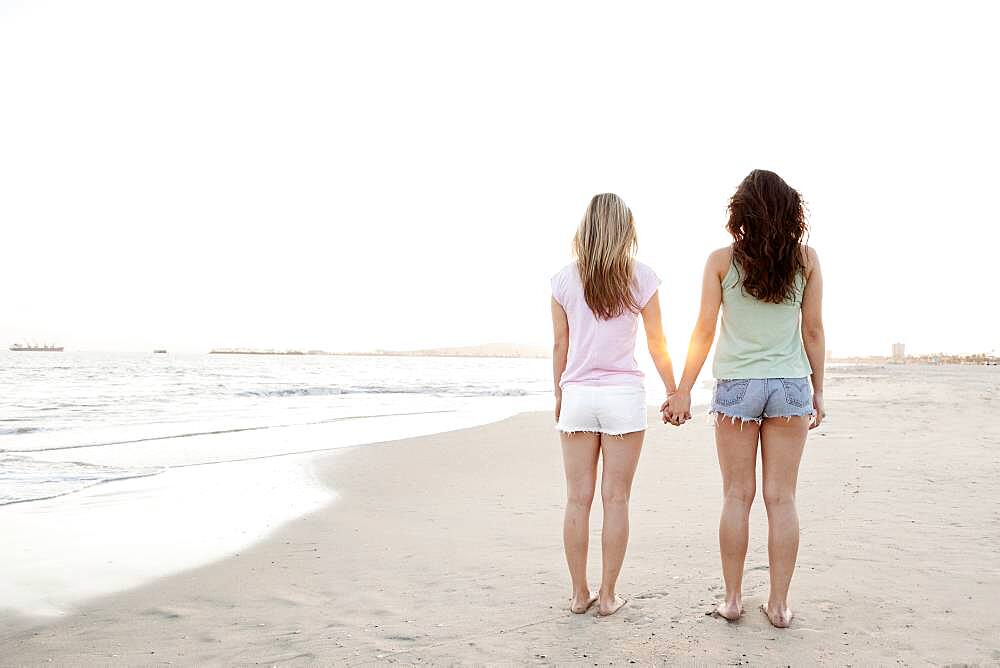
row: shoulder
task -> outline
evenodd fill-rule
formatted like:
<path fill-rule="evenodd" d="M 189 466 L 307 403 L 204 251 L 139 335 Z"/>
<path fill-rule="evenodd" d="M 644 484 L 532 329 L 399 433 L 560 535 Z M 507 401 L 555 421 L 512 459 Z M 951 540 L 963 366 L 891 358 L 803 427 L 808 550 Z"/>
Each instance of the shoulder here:
<path fill-rule="evenodd" d="M 645 264 L 636 260 L 633 265 L 632 287 L 637 304 L 640 308 L 644 308 L 658 289 L 661 283 L 660 279 L 652 268 Z"/>
<path fill-rule="evenodd" d="M 575 262 L 565 266 L 550 278 L 550 284 L 553 296 L 561 305 L 564 302 L 566 297 L 567 291 L 573 280 L 578 276 L 576 264 Z"/>
<path fill-rule="evenodd" d="M 574 262 L 566 265 L 556 273 L 550 279 L 553 284 L 565 282 L 569 278 L 576 275 L 577 270 L 576 263 Z"/>
<path fill-rule="evenodd" d="M 576 262 L 571 262 L 552 275 L 552 280 L 559 278 L 563 278 L 572 274 L 576 273 Z"/>
<path fill-rule="evenodd" d="M 658 280 L 658 277 L 655 271 L 648 265 L 637 260 L 634 261 L 633 270 L 635 278 L 639 281 L 648 280 Z"/>
<path fill-rule="evenodd" d="M 802 244 L 803 263 L 805 268 L 805 273 L 807 278 L 811 275 L 813 271 L 819 267 L 819 259 L 818 254 L 812 246 Z"/>
<path fill-rule="evenodd" d="M 732 246 L 727 246 L 715 250 L 710 253 L 706 262 L 706 271 L 711 270 L 722 279 L 728 272 L 732 262 Z"/>

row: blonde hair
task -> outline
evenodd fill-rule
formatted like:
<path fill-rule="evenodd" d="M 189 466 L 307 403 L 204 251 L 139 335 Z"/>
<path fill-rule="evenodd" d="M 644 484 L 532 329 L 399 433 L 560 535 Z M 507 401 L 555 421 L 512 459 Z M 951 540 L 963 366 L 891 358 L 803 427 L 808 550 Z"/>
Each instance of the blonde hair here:
<path fill-rule="evenodd" d="M 573 251 L 583 286 L 586 303 L 598 318 L 607 320 L 617 317 L 628 311 L 638 313 L 640 308 L 631 289 L 635 252 L 638 245 L 632 213 L 621 198 L 611 192 L 593 196 L 573 239 Z"/>

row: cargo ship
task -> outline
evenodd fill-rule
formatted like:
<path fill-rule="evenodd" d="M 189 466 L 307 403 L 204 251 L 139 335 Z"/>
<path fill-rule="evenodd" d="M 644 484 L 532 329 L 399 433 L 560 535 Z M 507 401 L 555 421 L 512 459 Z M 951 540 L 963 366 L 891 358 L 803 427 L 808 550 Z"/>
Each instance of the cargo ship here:
<path fill-rule="evenodd" d="M 62 346 L 46 345 L 36 345 L 14 344 L 9 349 L 10 351 L 23 352 L 63 352 L 64 348 Z"/>

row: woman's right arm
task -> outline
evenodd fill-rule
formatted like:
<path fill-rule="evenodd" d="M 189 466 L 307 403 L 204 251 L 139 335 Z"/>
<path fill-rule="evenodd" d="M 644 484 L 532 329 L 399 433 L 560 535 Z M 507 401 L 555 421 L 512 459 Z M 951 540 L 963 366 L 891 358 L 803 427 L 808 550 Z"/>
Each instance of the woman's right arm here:
<path fill-rule="evenodd" d="M 668 400 L 664 420 L 676 425 L 690 419 L 691 398 L 690 393 L 703 366 L 714 340 L 719 310 L 722 302 L 721 280 L 730 263 L 730 250 L 726 248 L 712 253 L 707 260 L 703 276 L 701 303 L 698 319 L 691 337 L 682 378 L 675 393 Z"/>
<path fill-rule="evenodd" d="M 569 328 L 568 321 L 565 311 L 559 302 L 553 297 L 551 303 L 554 339 L 553 354 L 553 374 L 555 397 L 555 415 L 557 422 L 560 415 L 562 394 L 560 386 L 560 379 L 566 368 L 569 344 Z"/>

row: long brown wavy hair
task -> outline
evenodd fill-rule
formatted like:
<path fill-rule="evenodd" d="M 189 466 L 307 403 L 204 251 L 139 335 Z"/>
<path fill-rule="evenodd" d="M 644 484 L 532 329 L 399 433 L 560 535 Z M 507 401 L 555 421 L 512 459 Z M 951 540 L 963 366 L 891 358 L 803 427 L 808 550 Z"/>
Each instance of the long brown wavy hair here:
<path fill-rule="evenodd" d="M 753 170 L 738 187 L 729 204 L 729 218 L 726 228 L 733 238 L 733 260 L 741 276 L 743 288 L 752 297 L 767 303 L 782 303 L 793 296 L 797 274 L 805 270 L 802 244 L 808 233 L 802 196 L 773 171 Z"/>
<path fill-rule="evenodd" d="M 621 198 L 611 193 L 602 193 L 594 196 L 590 202 L 573 240 L 573 250 L 584 291 L 585 301 L 597 317 L 605 320 L 617 317 L 628 311 L 638 313 L 640 308 L 631 289 L 637 240 L 632 213 Z"/>

